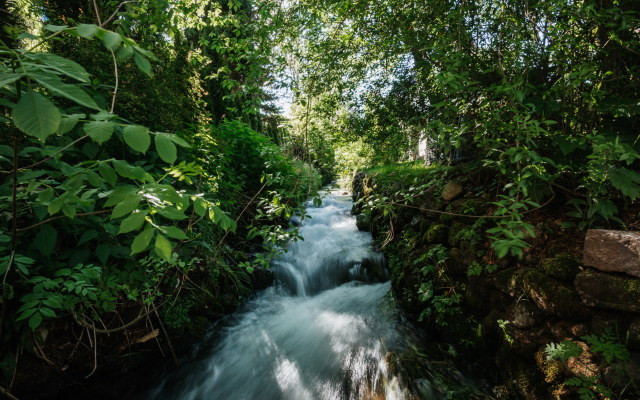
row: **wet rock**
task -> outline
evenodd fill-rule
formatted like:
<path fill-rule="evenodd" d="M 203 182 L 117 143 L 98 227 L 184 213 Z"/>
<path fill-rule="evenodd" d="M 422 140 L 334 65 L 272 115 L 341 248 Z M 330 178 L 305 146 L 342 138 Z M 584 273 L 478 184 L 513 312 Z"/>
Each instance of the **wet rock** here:
<path fill-rule="evenodd" d="M 623 272 L 635 276 L 640 277 L 640 236 L 630 232 L 595 229 L 588 231 L 585 239 L 583 255 L 584 265 L 593 267 L 601 271 L 610 272 Z"/>
<path fill-rule="evenodd" d="M 566 281 L 573 281 L 577 274 L 581 272 L 582 263 L 580 259 L 571 255 L 559 255 L 544 260 L 540 263 L 540 267 L 545 274 Z"/>
<path fill-rule="evenodd" d="M 272 271 L 261 267 L 255 267 L 253 273 L 249 274 L 251 280 L 252 286 L 254 290 L 260 290 L 265 289 L 273 284 L 274 279 L 274 275 Z"/>
<path fill-rule="evenodd" d="M 361 214 L 356 217 L 356 225 L 358 229 L 358 230 L 365 231 L 369 231 L 369 222 L 365 214 Z"/>
<path fill-rule="evenodd" d="M 513 326 L 519 329 L 528 329 L 539 323 L 540 317 L 538 310 L 527 300 L 515 300 L 507 310 L 506 316 Z"/>
<path fill-rule="evenodd" d="M 523 279 L 526 274 L 532 270 L 524 267 L 524 269 L 511 268 L 497 273 L 494 278 L 494 284 L 498 290 L 514 298 L 518 298 L 524 293 L 523 288 Z"/>
<path fill-rule="evenodd" d="M 580 320 L 588 318 L 589 312 L 582 302 L 575 288 L 571 285 L 562 282 L 545 275 L 537 270 L 532 270 L 525 275 L 523 279 L 523 284 L 525 295 L 537 305 L 540 310 L 547 314 L 556 315 L 565 318 Z"/>
<path fill-rule="evenodd" d="M 563 371 L 569 376 L 580 377 L 581 375 L 590 378 L 597 377 L 600 371 L 599 366 L 599 358 L 591 351 L 586 343 L 579 341 L 573 341 L 582 349 L 582 353 L 576 357 L 570 357 L 562 366 Z"/>
<path fill-rule="evenodd" d="M 448 236 L 449 230 L 445 225 L 441 225 L 432 225 L 424 235 L 424 244 L 447 244 L 448 240 Z"/>
<path fill-rule="evenodd" d="M 445 187 L 442 193 L 442 196 L 444 200 L 448 202 L 453 200 L 457 197 L 461 195 L 464 191 L 462 185 L 459 183 L 454 181 L 450 181 Z"/>
<path fill-rule="evenodd" d="M 422 222 L 426 219 L 421 215 L 417 215 L 412 218 L 410 225 L 413 228 L 417 228 L 419 229 L 421 222 Z"/>
<path fill-rule="evenodd" d="M 575 282 L 575 286 L 585 305 L 631 312 L 640 312 L 640 279 L 612 275 L 587 271 L 577 275 Z"/>

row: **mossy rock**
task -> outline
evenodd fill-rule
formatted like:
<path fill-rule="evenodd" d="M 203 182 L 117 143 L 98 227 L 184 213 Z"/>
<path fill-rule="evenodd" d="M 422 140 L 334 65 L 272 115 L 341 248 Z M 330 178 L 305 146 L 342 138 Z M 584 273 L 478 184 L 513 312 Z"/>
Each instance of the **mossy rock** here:
<path fill-rule="evenodd" d="M 528 268 L 520 269 L 512 268 L 497 272 L 494 278 L 494 285 L 502 292 L 514 298 L 518 298 L 524 293 L 523 288 L 523 282 L 524 276 L 532 270 Z"/>
<path fill-rule="evenodd" d="M 433 223 L 433 221 L 427 220 L 422 220 L 419 227 L 420 229 L 420 233 L 425 234 L 427 231 Z"/>
<path fill-rule="evenodd" d="M 502 392 L 500 398 L 536 400 L 547 400 L 553 398 L 550 394 L 543 380 L 533 364 L 527 362 L 513 353 L 508 347 L 502 347 L 498 352 L 496 358 L 496 364 L 506 384 L 502 387 L 497 388 L 497 392 Z"/>
<path fill-rule="evenodd" d="M 358 230 L 363 231 L 368 231 L 370 227 L 370 222 L 368 218 L 367 218 L 365 214 L 361 214 L 357 216 L 356 221 L 356 225 Z"/>
<path fill-rule="evenodd" d="M 454 223 L 450 229 L 448 239 L 449 240 L 449 244 L 454 247 L 459 247 L 461 243 L 462 239 L 456 237 L 465 227 L 466 226 L 462 223 Z"/>
<path fill-rule="evenodd" d="M 547 355 L 545 351 L 545 348 L 541 346 L 539 350 L 536 353 L 534 357 L 539 370 L 541 371 L 545 378 L 545 382 L 551 384 L 556 383 L 561 383 L 566 378 L 562 370 L 562 363 L 558 360 L 547 360 Z"/>
<path fill-rule="evenodd" d="M 585 271 L 576 276 L 575 285 L 582 299 L 587 305 L 592 306 L 624 311 L 640 313 L 640 279 L 619 275 L 613 275 L 589 271 Z"/>
<path fill-rule="evenodd" d="M 439 224 L 431 226 L 425 234 L 423 241 L 426 244 L 448 244 L 448 238 L 449 230 L 447 226 Z"/>
<path fill-rule="evenodd" d="M 581 272 L 581 268 L 583 264 L 580 259 L 572 255 L 556 255 L 555 257 L 546 259 L 540 263 L 540 267 L 545 274 L 566 281 L 573 281 L 577 275 L 577 274 Z"/>
<path fill-rule="evenodd" d="M 576 320 L 583 320 L 588 318 L 590 314 L 586 306 L 583 304 L 579 294 L 573 286 L 550 277 L 537 270 L 530 270 L 524 277 L 523 282 L 525 295 L 539 307 L 544 313 L 552 315 L 557 315 L 564 318 L 570 318 Z"/>

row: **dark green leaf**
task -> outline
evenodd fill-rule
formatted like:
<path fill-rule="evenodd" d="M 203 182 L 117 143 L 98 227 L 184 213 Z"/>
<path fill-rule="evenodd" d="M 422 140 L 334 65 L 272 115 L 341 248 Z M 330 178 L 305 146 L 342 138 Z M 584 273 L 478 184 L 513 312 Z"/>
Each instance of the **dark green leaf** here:
<path fill-rule="evenodd" d="M 150 136 L 146 128 L 142 126 L 136 125 L 131 125 L 124 128 L 123 133 L 124 139 L 127 144 L 135 150 L 142 153 L 146 152 L 150 145 Z"/>
<path fill-rule="evenodd" d="M 42 317 L 40 313 L 39 312 L 35 312 L 31 317 L 28 322 L 29 327 L 33 330 L 35 331 L 35 329 L 39 326 L 42 321 Z"/>
<path fill-rule="evenodd" d="M 4 74 L 0 75 L 0 87 L 3 87 L 13 83 L 14 82 L 21 78 L 25 74 L 15 73 L 7 73 L 9 74 Z"/>
<path fill-rule="evenodd" d="M 41 307 L 39 310 L 39 311 L 43 316 L 51 318 L 56 318 L 56 315 L 54 311 L 49 308 L 45 307 Z"/>
<path fill-rule="evenodd" d="M 134 55 L 134 60 L 136 64 L 140 69 L 141 70 L 150 77 L 151 77 L 151 67 L 149 61 L 143 56 L 137 52 Z"/>
<path fill-rule="evenodd" d="M 176 161 L 177 157 L 177 150 L 174 144 L 169 137 L 165 134 L 156 134 L 155 141 L 156 149 L 162 160 L 170 164 L 172 164 Z"/>
<path fill-rule="evenodd" d="M 181 240 L 187 240 L 188 238 L 184 232 L 180 229 L 174 226 L 165 227 L 161 226 L 157 228 L 163 233 L 169 237 L 174 239 Z"/>
<path fill-rule="evenodd" d="M 122 37 L 117 33 L 113 32 L 108 32 L 103 38 L 104 45 L 111 51 L 116 51 L 120 45 L 122 41 Z"/>
<path fill-rule="evenodd" d="M 181 211 L 173 207 L 164 207 L 162 208 L 156 208 L 156 211 L 161 215 L 166 218 L 176 220 L 181 220 L 187 218 L 187 216 Z"/>
<path fill-rule="evenodd" d="M 194 204 L 194 208 L 196 213 L 201 216 L 205 215 L 207 209 L 207 205 L 205 201 L 205 200 L 200 197 L 199 197 L 195 199 Z"/>
<path fill-rule="evenodd" d="M 97 237 L 99 233 L 95 230 L 88 230 L 83 233 L 76 246 L 80 246 L 85 243 Z"/>
<path fill-rule="evenodd" d="M 43 141 L 57 130 L 61 119 L 61 115 L 57 107 L 50 101 L 40 94 L 28 89 L 28 91 L 22 95 L 20 102 L 13 108 L 12 116 L 14 124 L 21 130 L 29 135 L 34 136 Z"/>
<path fill-rule="evenodd" d="M 116 205 L 111 215 L 111 219 L 119 218 L 131 212 L 137 208 L 139 204 L 143 197 L 143 194 L 138 194 L 134 195 L 130 195 L 121 202 Z"/>
<path fill-rule="evenodd" d="M 49 257 L 54 249 L 57 239 L 57 232 L 50 224 L 44 224 L 40 229 L 34 240 L 33 244 L 35 248 L 41 252 L 44 256 Z"/>
<path fill-rule="evenodd" d="M 118 160 L 113 162 L 113 164 L 117 173 L 121 176 L 122 176 L 126 178 L 132 179 L 134 176 L 133 171 L 135 169 L 131 166 L 125 161 L 121 160 Z"/>
<path fill-rule="evenodd" d="M 38 194 L 38 200 L 41 202 L 49 202 L 52 198 L 54 194 L 54 190 L 53 188 L 49 188 L 43 191 Z"/>
<path fill-rule="evenodd" d="M 114 186 L 117 180 L 117 175 L 114 169 L 113 169 L 105 162 L 100 162 L 99 165 L 99 170 L 100 174 L 104 180 Z"/>
<path fill-rule="evenodd" d="M 97 26 L 93 24 L 79 24 L 77 27 L 77 31 L 79 35 L 87 39 L 92 39 L 96 34 L 98 30 Z"/>
<path fill-rule="evenodd" d="M 110 253 L 109 246 L 105 244 L 100 244 L 102 245 L 97 246 L 95 252 L 96 255 L 102 264 L 105 265 L 108 259 Z"/>
<path fill-rule="evenodd" d="M 138 210 L 133 212 L 130 216 L 124 219 L 121 224 L 118 234 L 126 233 L 140 229 L 144 223 L 145 218 L 148 214 L 147 210 L 142 211 Z"/>
<path fill-rule="evenodd" d="M 108 207 L 116 205 L 121 202 L 126 198 L 138 192 L 138 188 L 133 186 L 118 186 L 109 196 L 109 198 L 105 204 L 105 207 Z"/>
<path fill-rule="evenodd" d="M 81 118 L 85 118 L 85 114 L 75 114 L 71 115 L 63 115 L 61 119 L 60 124 L 56 132 L 58 134 L 64 134 L 72 130 L 76 125 Z"/>
<path fill-rule="evenodd" d="M 97 187 L 101 187 L 103 182 L 99 175 L 94 172 L 90 170 L 85 171 L 85 172 L 87 179 L 92 186 Z"/>
<path fill-rule="evenodd" d="M 171 258 L 172 250 L 171 242 L 164 236 L 158 233 L 155 244 L 155 250 L 157 254 L 166 260 L 168 260 Z"/>
<path fill-rule="evenodd" d="M 35 59 L 52 68 L 68 76 L 86 83 L 89 83 L 89 75 L 84 68 L 77 63 L 51 53 L 39 52 L 35 54 L 29 54 L 27 57 Z"/>
<path fill-rule="evenodd" d="M 99 144 L 101 144 L 108 140 L 111 136 L 114 128 L 114 124 L 109 122 L 99 121 L 83 124 L 83 129 L 85 130 L 86 134 Z"/>
<path fill-rule="evenodd" d="M 59 95 L 75 102 L 82 106 L 94 109 L 99 110 L 98 106 L 90 96 L 76 85 L 65 84 L 61 79 L 54 75 L 35 74 L 31 73 L 29 76 L 34 79 L 46 88 Z"/>
<path fill-rule="evenodd" d="M 137 235 L 133 242 L 131 247 L 132 251 L 131 255 L 144 251 L 149 244 L 152 237 L 156 229 L 147 229 Z"/>

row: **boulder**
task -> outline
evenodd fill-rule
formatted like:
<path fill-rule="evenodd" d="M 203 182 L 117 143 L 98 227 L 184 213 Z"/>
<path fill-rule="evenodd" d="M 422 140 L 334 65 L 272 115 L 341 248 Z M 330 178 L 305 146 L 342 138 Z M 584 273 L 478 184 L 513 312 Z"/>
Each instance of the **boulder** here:
<path fill-rule="evenodd" d="M 462 194 L 464 190 L 460 183 L 454 181 L 450 181 L 445 187 L 442 193 L 443 199 L 448 202 L 453 200 Z"/>
<path fill-rule="evenodd" d="M 540 268 L 548 275 L 566 281 L 573 281 L 577 274 L 581 272 L 582 263 L 580 259 L 571 255 L 557 255 L 554 257 L 543 260 L 540 264 Z"/>
<path fill-rule="evenodd" d="M 631 312 L 640 312 L 640 279 L 630 278 L 614 275 L 586 271 L 577 275 L 575 282 L 575 286 L 584 304 L 594 307 L 598 307 Z"/>
<path fill-rule="evenodd" d="M 588 231 L 585 239 L 583 255 L 583 259 L 584 265 L 593 267 L 601 271 L 610 272 L 623 272 L 640 278 L 640 236 L 630 232 L 609 230 L 594 229 Z"/>
<path fill-rule="evenodd" d="M 494 284 L 497 289 L 514 298 L 520 297 L 523 293 L 523 279 L 526 274 L 532 270 L 528 268 L 521 269 L 513 268 L 501 271 L 496 274 L 494 278 Z"/>
<path fill-rule="evenodd" d="M 599 363 L 596 355 L 591 351 L 586 343 L 579 341 L 573 341 L 582 349 L 582 353 L 576 357 L 570 357 L 562 366 L 563 371 L 569 376 L 579 377 L 582 376 L 589 378 L 597 377 L 599 374 Z"/>
<path fill-rule="evenodd" d="M 540 318 L 538 310 L 528 301 L 523 299 L 514 301 L 512 304 L 507 310 L 506 316 L 513 326 L 519 329 L 528 329 L 539 323 Z"/>
<path fill-rule="evenodd" d="M 365 214 L 361 214 L 356 217 L 356 225 L 358 229 L 359 230 L 364 231 L 368 231 L 369 229 L 369 223 L 367 218 Z"/>
<path fill-rule="evenodd" d="M 449 228 L 444 225 L 437 224 L 431 226 L 427 231 L 424 236 L 424 244 L 447 244 L 448 240 Z"/>
<path fill-rule="evenodd" d="M 570 318 L 576 320 L 586 319 L 589 315 L 588 309 L 584 306 L 578 293 L 573 286 L 550 277 L 537 270 L 532 270 L 525 275 L 523 279 L 524 294 L 537 305 L 540 310 L 549 315 L 556 315 L 565 318 Z"/>

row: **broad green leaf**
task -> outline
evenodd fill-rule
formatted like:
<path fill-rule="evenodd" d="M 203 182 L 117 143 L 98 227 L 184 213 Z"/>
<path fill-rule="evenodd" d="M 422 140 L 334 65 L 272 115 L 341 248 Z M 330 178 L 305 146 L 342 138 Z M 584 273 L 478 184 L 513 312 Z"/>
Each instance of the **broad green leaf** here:
<path fill-rule="evenodd" d="M 47 24 L 49 25 L 44 25 L 43 28 L 52 32 L 59 32 L 69 27 L 66 25 L 59 26 L 55 25 Z"/>
<path fill-rule="evenodd" d="M 108 140 L 111 136 L 114 128 L 114 124 L 109 122 L 99 121 L 88 123 L 82 126 L 86 133 L 90 137 L 99 144 L 101 144 Z"/>
<path fill-rule="evenodd" d="M 105 110 L 102 110 L 98 112 L 98 113 L 90 115 L 90 118 L 95 121 L 106 121 L 114 118 L 114 115 L 109 112 Z"/>
<path fill-rule="evenodd" d="M 120 226 L 120 230 L 119 230 L 118 234 L 126 233 L 140 229 L 144 223 L 145 218 L 148 214 L 147 210 L 142 211 L 140 210 L 136 210 L 128 217 L 123 220 Z"/>
<path fill-rule="evenodd" d="M 20 39 L 24 39 L 35 40 L 39 39 L 39 37 L 28 32 L 25 32 L 20 34 L 15 38 Z"/>
<path fill-rule="evenodd" d="M 133 242 L 131 247 L 132 251 L 131 255 L 144 251 L 149 244 L 155 232 L 155 229 L 147 229 L 137 235 Z"/>
<path fill-rule="evenodd" d="M 28 54 L 27 57 L 37 60 L 59 72 L 86 83 L 89 83 L 89 75 L 83 67 L 77 63 L 51 53 L 38 52 L 34 54 Z"/>
<path fill-rule="evenodd" d="M 223 212 L 216 206 L 211 206 L 209 210 L 209 217 L 214 223 L 218 224 L 218 223 L 221 219 L 223 215 Z"/>
<path fill-rule="evenodd" d="M 40 325 L 42 321 L 42 317 L 40 313 L 36 311 L 31 317 L 28 322 L 29 327 L 34 331 Z"/>
<path fill-rule="evenodd" d="M 111 215 L 111 219 L 119 218 L 131 212 L 137 208 L 139 204 L 143 197 L 142 193 L 135 195 L 130 195 L 123 200 L 123 201 L 119 203 L 115 206 Z"/>
<path fill-rule="evenodd" d="M 86 170 L 85 173 L 88 181 L 92 186 L 97 187 L 101 187 L 103 182 L 100 176 L 91 170 Z"/>
<path fill-rule="evenodd" d="M 44 224 L 40 229 L 40 230 L 34 239 L 33 242 L 34 247 L 39 251 L 46 257 L 50 256 L 55 246 L 57 239 L 58 235 L 56 230 L 49 224 Z"/>
<path fill-rule="evenodd" d="M 80 246 L 85 243 L 97 237 L 99 233 L 95 230 L 88 230 L 83 233 L 76 246 Z"/>
<path fill-rule="evenodd" d="M 170 260 L 171 256 L 172 250 L 171 242 L 164 236 L 162 234 L 158 234 L 156 240 L 155 245 L 155 249 L 156 253 L 166 260 Z"/>
<path fill-rule="evenodd" d="M 56 299 L 50 298 L 43 301 L 43 304 L 51 308 L 62 308 L 62 306 L 60 302 Z"/>
<path fill-rule="evenodd" d="M 54 75 L 30 74 L 29 76 L 37 81 L 44 87 L 59 95 L 75 102 L 82 106 L 98 110 L 99 108 L 90 96 L 76 85 L 66 84 L 59 78 Z"/>
<path fill-rule="evenodd" d="M 180 146 L 186 148 L 191 148 L 190 144 L 183 139 L 178 136 L 174 134 L 168 134 L 168 136 L 171 140 L 171 141 Z"/>
<path fill-rule="evenodd" d="M 143 168 L 139 167 L 134 167 L 132 170 L 132 174 L 134 178 L 135 179 L 141 182 L 144 182 L 146 176 L 146 172 Z"/>
<path fill-rule="evenodd" d="M 27 318 L 34 314 L 37 310 L 36 308 L 32 308 L 25 311 L 15 320 L 18 321 L 19 321 Z M 39 304 L 39 301 L 38 302 Z"/>
<path fill-rule="evenodd" d="M 76 213 L 76 208 L 68 203 L 64 203 L 62 206 L 62 210 L 65 215 L 70 218 L 74 218 Z"/>
<path fill-rule="evenodd" d="M 98 26 L 97 26 L 93 24 L 79 24 L 77 27 L 77 31 L 79 35 L 87 39 L 91 39 L 95 36 L 98 31 Z"/>
<path fill-rule="evenodd" d="M 181 240 L 187 240 L 188 238 L 184 232 L 180 229 L 174 226 L 168 226 L 170 227 L 163 226 L 159 226 L 158 229 L 163 233 L 169 237 L 174 239 Z"/>
<path fill-rule="evenodd" d="M 41 202 L 49 202 L 52 198 L 54 194 L 54 190 L 53 188 L 49 188 L 43 191 L 38 194 L 38 200 Z"/>
<path fill-rule="evenodd" d="M 95 253 L 98 258 L 103 265 L 106 265 L 110 252 L 109 246 L 106 244 L 101 244 L 96 247 Z"/>
<path fill-rule="evenodd" d="M 109 196 L 109 198 L 105 204 L 105 207 L 109 207 L 117 204 L 121 202 L 126 198 L 137 193 L 138 189 L 137 187 L 126 185 L 128 186 L 120 186 L 113 190 Z"/>
<path fill-rule="evenodd" d="M 74 114 L 70 115 L 62 115 L 61 121 L 56 133 L 61 135 L 66 133 L 72 130 L 81 118 L 85 118 L 85 114 Z"/>
<path fill-rule="evenodd" d="M 145 127 L 138 125 L 131 125 L 124 128 L 123 133 L 124 139 L 127 144 L 135 150 L 142 153 L 146 152 L 150 145 L 150 136 L 147 129 Z"/>
<path fill-rule="evenodd" d="M 181 202 L 181 196 L 177 192 L 175 188 L 170 185 L 152 184 L 145 186 L 147 194 L 154 195 L 159 199 L 163 201 L 170 202 L 176 204 Z"/>
<path fill-rule="evenodd" d="M 120 49 L 117 54 L 118 59 L 121 60 L 127 60 L 131 58 L 134 54 L 134 52 L 133 47 L 125 43 L 124 43 Z"/>
<path fill-rule="evenodd" d="M 62 207 L 64 203 L 63 199 L 57 198 L 55 200 L 51 201 L 47 209 L 50 215 L 53 215 L 59 212 Z"/>
<path fill-rule="evenodd" d="M 40 94 L 29 90 L 23 94 L 21 99 L 13 110 L 12 115 L 14 124 L 21 130 L 27 134 L 38 138 L 43 141 L 57 130 L 61 119 L 61 115 L 57 107 L 50 101 Z"/>
<path fill-rule="evenodd" d="M 174 144 L 169 137 L 165 134 L 156 134 L 155 141 L 156 149 L 162 160 L 170 164 L 172 164 L 176 161 L 177 157 L 177 150 Z"/>
<path fill-rule="evenodd" d="M 134 60 L 136 64 L 140 69 L 141 70 L 150 77 L 151 77 L 151 66 L 149 61 L 143 56 L 139 53 L 137 51 L 134 55 Z"/>
<path fill-rule="evenodd" d="M 15 82 L 16 81 L 21 78 L 25 74 L 15 73 L 11 73 L 7 74 L 4 74 L 0 75 L 0 87 L 3 87 Z"/>
<path fill-rule="evenodd" d="M 117 50 L 120 45 L 122 41 L 122 37 L 117 33 L 113 32 L 109 32 L 104 36 L 103 40 L 104 44 L 110 51 L 114 51 Z"/>
<path fill-rule="evenodd" d="M 107 182 L 114 186 L 117 181 L 117 175 L 115 171 L 105 162 L 100 162 L 99 167 L 99 172 L 103 179 Z"/>
<path fill-rule="evenodd" d="M 39 310 L 42 315 L 46 317 L 52 318 L 56 318 L 56 315 L 54 311 L 49 308 L 45 307 L 41 307 Z"/>
<path fill-rule="evenodd" d="M 126 178 L 133 178 L 134 176 L 133 172 L 134 168 L 131 166 L 125 161 L 121 160 L 118 160 L 113 162 L 113 164 L 117 173 L 121 176 L 125 177 Z"/>
<path fill-rule="evenodd" d="M 625 196 L 629 196 L 633 200 L 640 198 L 640 177 L 640 173 L 621 167 L 613 169 L 609 171 L 611 184 L 622 192 Z"/>
<path fill-rule="evenodd" d="M 194 208 L 196 213 L 201 216 L 205 215 L 207 209 L 207 205 L 205 200 L 200 197 L 199 197 L 195 199 L 194 204 Z"/>
<path fill-rule="evenodd" d="M 173 207 L 164 207 L 162 208 L 156 208 L 155 210 L 161 215 L 166 218 L 175 220 L 179 220 L 186 219 L 187 217 L 183 212 Z"/>

